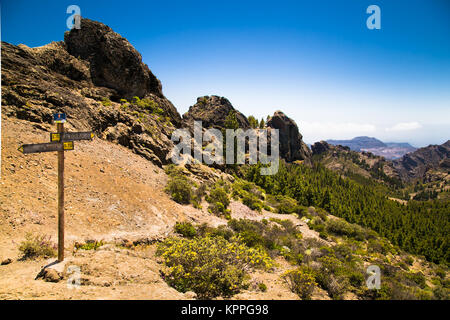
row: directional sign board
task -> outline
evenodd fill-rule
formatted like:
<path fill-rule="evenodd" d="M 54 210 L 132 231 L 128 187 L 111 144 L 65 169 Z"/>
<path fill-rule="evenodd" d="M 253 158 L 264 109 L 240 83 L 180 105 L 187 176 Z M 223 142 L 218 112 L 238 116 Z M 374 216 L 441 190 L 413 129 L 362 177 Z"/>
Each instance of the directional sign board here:
<path fill-rule="evenodd" d="M 62 133 L 50 133 L 50 141 L 52 142 L 67 141 L 88 140 L 92 140 L 94 136 L 95 135 L 91 132 L 66 132 Z"/>
<path fill-rule="evenodd" d="M 53 119 L 55 123 L 62 123 L 66 122 L 66 114 L 64 113 L 57 113 L 53 115 Z"/>
<path fill-rule="evenodd" d="M 19 151 L 25 154 L 34 153 L 49 152 L 74 150 L 74 145 L 73 141 L 66 141 L 68 142 L 58 143 L 49 143 L 29 144 L 25 144 L 19 147 Z"/>

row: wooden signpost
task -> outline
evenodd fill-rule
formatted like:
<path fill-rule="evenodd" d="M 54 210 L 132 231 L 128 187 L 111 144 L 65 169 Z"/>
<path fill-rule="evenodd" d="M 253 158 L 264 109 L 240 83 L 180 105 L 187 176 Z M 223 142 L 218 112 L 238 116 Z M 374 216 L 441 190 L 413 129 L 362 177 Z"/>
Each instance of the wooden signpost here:
<path fill-rule="evenodd" d="M 58 113 L 53 115 L 54 121 L 57 125 L 57 133 L 50 133 L 50 143 L 28 144 L 24 144 L 18 148 L 19 151 L 25 154 L 57 151 L 58 163 L 58 261 L 62 262 L 64 259 L 64 151 L 74 150 L 74 140 L 91 140 L 95 135 L 91 132 L 64 132 L 64 124 L 66 121 L 66 115 L 63 113 Z"/>

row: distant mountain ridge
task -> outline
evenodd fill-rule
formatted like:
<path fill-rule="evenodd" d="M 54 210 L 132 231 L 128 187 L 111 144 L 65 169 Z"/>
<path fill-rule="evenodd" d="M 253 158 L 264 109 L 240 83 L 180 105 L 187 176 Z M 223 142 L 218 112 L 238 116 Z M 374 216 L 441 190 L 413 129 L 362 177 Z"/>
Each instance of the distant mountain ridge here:
<path fill-rule="evenodd" d="M 450 139 L 448 141 L 440 145 L 430 145 L 426 147 L 418 149 L 411 153 L 407 154 L 400 159 L 393 161 L 394 168 L 399 173 L 403 180 L 408 180 L 420 178 L 424 178 L 427 173 L 431 171 L 442 171 L 449 172 L 450 146 Z"/>
<path fill-rule="evenodd" d="M 391 142 L 384 142 L 373 137 L 361 136 L 354 138 L 350 140 L 326 140 L 329 144 L 336 145 L 348 146 L 351 150 L 360 152 L 361 151 L 365 151 L 370 152 L 376 155 L 384 157 L 391 160 L 400 158 L 406 154 L 417 150 L 416 148 L 405 142 L 401 143 Z"/>

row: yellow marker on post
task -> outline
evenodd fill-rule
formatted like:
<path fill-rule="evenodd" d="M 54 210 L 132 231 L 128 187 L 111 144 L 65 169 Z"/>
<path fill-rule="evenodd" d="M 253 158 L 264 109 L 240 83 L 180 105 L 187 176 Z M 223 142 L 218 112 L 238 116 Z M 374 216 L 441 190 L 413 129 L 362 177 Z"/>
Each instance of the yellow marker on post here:
<path fill-rule="evenodd" d="M 63 142 L 63 149 L 66 150 L 74 150 L 74 142 L 72 141 L 65 141 L 67 142 Z"/>

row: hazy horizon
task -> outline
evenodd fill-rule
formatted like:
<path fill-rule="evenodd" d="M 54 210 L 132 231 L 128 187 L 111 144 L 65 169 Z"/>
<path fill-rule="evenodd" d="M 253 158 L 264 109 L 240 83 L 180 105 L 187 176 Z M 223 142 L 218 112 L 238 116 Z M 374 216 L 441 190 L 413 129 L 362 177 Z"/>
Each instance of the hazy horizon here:
<path fill-rule="evenodd" d="M 2 1 L 1 40 L 16 44 L 23 43 L 32 47 L 62 40 L 66 30 L 67 6 L 73 4 L 80 6 L 82 16 L 106 24 L 127 39 L 141 53 L 143 60 L 162 82 L 164 94 L 183 115 L 199 96 L 212 95 L 224 96 L 242 113 L 260 118 L 281 110 L 296 121 L 305 141 L 309 143 L 329 139 L 350 139 L 357 136 L 371 136 L 386 142 L 407 142 L 416 147 L 445 143 L 450 137 L 450 8 L 450 3 L 443 1 L 365 1 L 348 0 L 339 2 L 325 1 L 315 3 L 292 1 L 269 2 L 257 1 L 217 3 L 176 1 L 164 3 L 150 1 L 129 3 L 100 1 L 93 3 L 86 1 L 48 1 L 45 6 L 36 1 Z M 366 26 L 366 7 L 375 3 L 381 8 L 381 30 L 369 30 Z"/>

